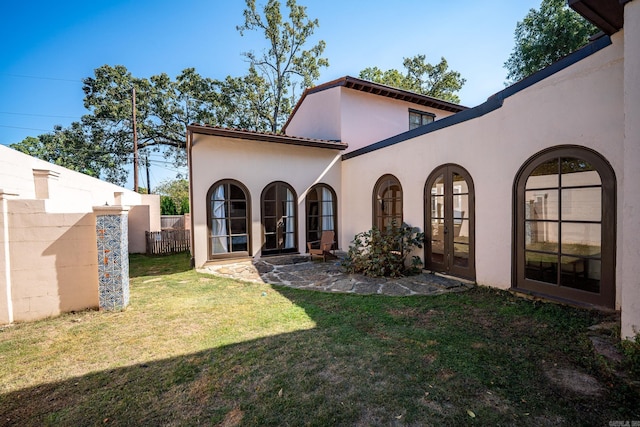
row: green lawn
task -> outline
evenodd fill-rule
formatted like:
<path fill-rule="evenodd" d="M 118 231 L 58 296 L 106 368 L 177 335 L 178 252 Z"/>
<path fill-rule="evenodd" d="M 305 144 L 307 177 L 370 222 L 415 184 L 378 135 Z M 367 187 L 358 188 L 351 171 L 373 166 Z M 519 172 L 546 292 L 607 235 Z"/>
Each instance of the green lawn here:
<path fill-rule="evenodd" d="M 399 425 L 605 425 L 614 420 L 640 420 L 640 394 L 631 381 L 640 379 L 638 352 L 615 364 L 595 354 L 586 332 L 589 326 L 609 319 L 603 314 L 516 298 L 505 292 L 480 287 L 468 292 L 429 297 L 387 297 L 318 293 L 218 279 L 189 270 L 186 255 L 159 258 L 131 257 L 131 305 L 123 312 L 85 311 L 52 319 L 0 328 L 0 425 L 38 426 L 45 425 L 279 425 Z M 625 381 L 612 373 L 615 368 L 627 374 Z"/>

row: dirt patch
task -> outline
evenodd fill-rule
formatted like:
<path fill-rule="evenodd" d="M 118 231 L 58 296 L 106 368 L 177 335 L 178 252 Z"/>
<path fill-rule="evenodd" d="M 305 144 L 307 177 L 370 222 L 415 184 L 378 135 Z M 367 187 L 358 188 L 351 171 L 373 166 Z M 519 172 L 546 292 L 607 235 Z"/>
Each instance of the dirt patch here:
<path fill-rule="evenodd" d="M 430 365 L 434 363 L 437 359 L 437 355 L 435 354 L 428 353 L 423 356 L 423 361 L 428 365 Z"/>
<path fill-rule="evenodd" d="M 601 395 L 604 390 L 603 386 L 593 377 L 587 374 L 583 373 L 571 368 L 563 368 L 559 367 L 547 370 L 545 373 L 549 380 L 554 384 L 565 390 L 581 395 L 595 397 Z"/>
<path fill-rule="evenodd" d="M 486 391 L 478 396 L 478 401 L 483 403 L 481 404 L 486 407 L 490 407 L 494 410 L 500 413 L 505 414 L 512 412 L 511 405 L 509 401 L 489 391 Z"/>
<path fill-rule="evenodd" d="M 415 308 L 405 308 L 403 309 L 394 309 L 388 310 L 388 314 L 393 317 L 397 319 L 401 319 L 406 318 L 410 319 L 415 320 L 418 326 L 423 326 L 431 324 L 434 317 L 443 315 L 441 311 L 430 309 L 424 313 L 421 309 Z"/>
<path fill-rule="evenodd" d="M 220 425 L 224 427 L 233 427 L 239 425 L 244 417 L 244 413 L 237 407 L 236 407 L 226 414 L 225 418 Z"/>
<path fill-rule="evenodd" d="M 456 376 L 455 372 L 449 369 L 442 369 L 437 373 L 436 378 L 440 381 L 446 381 Z"/>

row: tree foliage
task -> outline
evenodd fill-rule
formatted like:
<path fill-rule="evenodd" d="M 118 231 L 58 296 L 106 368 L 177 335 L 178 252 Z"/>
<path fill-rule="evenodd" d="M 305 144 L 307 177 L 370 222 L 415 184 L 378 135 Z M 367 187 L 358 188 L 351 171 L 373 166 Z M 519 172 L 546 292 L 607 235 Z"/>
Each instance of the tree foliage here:
<path fill-rule="evenodd" d="M 75 122 L 66 128 L 55 126 L 53 132 L 42 134 L 37 137 L 28 137 L 19 143 L 11 144 L 10 147 L 29 155 L 94 177 L 103 177 L 112 182 L 120 184 L 126 182 L 126 174 L 120 165 L 127 162 L 127 155 L 120 152 L 110 150 L 102 144 L 101 134 L 92 132 L 90 127 L 84 119 L 80 122 Z"/>
<path fill-rule="evenodd" d="M 457 94 L 466 81 L 459 72 L 449 69 L 446 59 L 442 57 L 440 62 L 434 65 L 426 62 L 426 55 L 420 54 L 410 58 L 403 58 L 404 73 L 394 68 L 384 71 L 376 67 L 368 67 L 360 72 L 359 77 L 374 82 L 456 103 L 461 102 Z"/>
<path fill-rule="evenodd" d="M 515 46 L 504 66 L 508 71 L 507 80 L 514 83 L 544 68 L 588 43 L 589 37 L 597 32 L 597 28 L 568 7 L 565 0 L 542 0 L 539 10 L 531 9 L 523 19 L 517 23 L 515 31 Z"/>
<path fill-rule="evenodd" d="M 295 0 L 287 0 L 286 5 L 289 10 L 288 20 L 283 19 L 280 2 L 276 0 L 269 0 L 260 14 L 257 10 L 255 0 L 246 0 L 246 8 L 244 12 L 245 23 L 237 28 L 241 35 L 246 31 L 262 31 L 269 47 L 260 54 L 251 51 L 244 54 L 250 63 L 249 76 L 254 76 L 257 81 L 262 81 L 265 89 L 260 103 L 256 105 L 259 109 L 261 117 L 267 121 L 271 132 L 277 132 L 285 122 L 296 100 L 295 90 L 310 87 L 319 76 L 321 68 L 329 65 L 327 59 L 321 56 L 325 48 L 325 42 L 321 40 L 308 49 L 303 49 L 319 24 L 317 19 L 311 20 L 306 13 L 306 7 L 297 5 Z"/>
<path fill-rule="evenodd" d="M 261 13 L 257 11 L 254 0 L 247 0 L 243 26 L 237 27 L 241 35 L 246 31 L 263 31 L 268 48 L 262 54 L 244 53 L 250 64 L 246 75 L 239 77 L 228 76 L 221 80 L 204 77 L 198 74 L 194 68 L 187 68 L 174 78 L 162 73 L 146 78 L 136 77 L 123 65 L 104 65 L 96 69 L 93 76 L 83 79 L 84 105 L 89 112 L 68 128 L 56 128 L 53 133 L 27 139 L 14 145 L 16 149 L 57 164 L 107 179 L 118 184 L 123 184 L 128 176 L 126 165 L 133 162 L 133 113 L 132 90 L 136 93 L 136 120 L 138 147 L 141 152 L 160 152 L 177 166 L 185 166 L 186 125 L 195 122 L 224 127 L 275 132 L 283 124 L 296 101 L 294 89 L 309 87 L 319 76 L 319 68 L 328 66 L 327 60 L 321 57 L 326 43 L 320 41 L 309 49 L 305 48 L 319 21 L 307 18 L 305 7 L 297 5 L 295 0 L 287 0 L 288 20 L 283 19 L 280 3 L 275 0 L 269 0 Z"/>
<path fill-rule="evenodd" d="M 160 205 L 161 215 L 179 215 L 178 210 L 172 198 L 167 196 L 160 196 Z"/>
<path fill-rule="evenodd" d="M 161 199 L 166 198 L 170 199 L 176 213 L 174 214 L 183 214 L 189 212 L 189 184 L 187 180 L 183 179 L 177 179 L 175 180 L 170 180 L 164 181 L 157 186 L 155 190 L 156 193 L 161 195 Z"/>

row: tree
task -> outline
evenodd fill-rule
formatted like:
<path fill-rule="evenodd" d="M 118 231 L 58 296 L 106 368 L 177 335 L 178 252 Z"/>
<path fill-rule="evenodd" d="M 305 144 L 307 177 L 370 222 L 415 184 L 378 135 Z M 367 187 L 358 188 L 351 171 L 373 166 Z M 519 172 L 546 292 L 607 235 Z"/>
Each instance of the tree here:
<path fill-rule="evenodd" d="M 84 105 L 91 113 L 82 117 L 90 126 L 93 132 L 102 135 L 104 145 L 113 150 L 133 153 L 132 116 L 132 88 L 136 93 L 136 116 L 138 148 L 142 150 L 161 152 L 180 166 L 185 163 L 185 129 L 190 122 L 217 122 L 215 115 L 219 101 L 216 81 L 202 77 L 192 68 L 185 69 L 173 80 L 165 73 L 152 76 L 148 79 L 135 77 L 122 65 L 113 66 L 105 65 L 95 70 L 95 76 L 84 79 Z"/>
<path fill-rule="evenodd" d="M 253 95 L 258 95 L 254 104 L 261 119 L 266 121 L 271 132 L 277 132 L 287 119 L 296 101 L 295 87 L 303 89 L 311 86 L 319 77 L 320 69 L 329 65 L 327 59 L 321 57 L 326 44 L 322 40 L 307 50 L 303 48 L 319 24 L 317 19 L 312 20 L 307 17 L 306 7 L 297 5 L 295 0 L 287 0 L 286 5 L 289 10 L 289 20 L 283 21 L 280 2 L 276 0 L 268 0 L 261 15 L 256 9 L 255 0 L 246 0 L 246 8 L 244 12 L 245 23 L 237 28 L 241 35 L 250 30 L 262 31 L 268 43 L 268 49 L 259 54 L 248 52 L 244 54 L 250 63 L 249 77 L 260 86 L 264 85 L 264 92 L 254 92 Z"/>
<path fill-rule="evenodd" d="M 257 13 L 254 0 L 246 0 L 245 23 L 237 28 L 241 35 L 247 30 L 262 30 L 270 48 L 261 55 L 250 52 L 245 54 L 250 63 L 248 73 L 242 77 L 227 77 L 221 80 L 202 77 L 192 68 L 184 69 L 174 80 L 164 73 L 145 78 L 135 77 L 122 65 L 104 65 L 94 70 L 94 76 L 83 79 L 84 105 L 89 112 L 67 129 L 56 128 L 53 134 L 47 134 L 15 144 L 17 149 L 67 167 L 104 178 L 118 184 L 124 184 L 127 174 L 126 165 L 133 161 L 133 113 L 132 90 L 135 89 L 137 138 L 139 151 L 160 152 L 177 166 L 184 166 L 186 162 L 186 125 L 195 122 L 226 127 L 275 132 L 284 123 L 294 104 L 296 87 L 308 88 L 319 75 L 320 68 L 328 66 L 327 60 L 321 57 L 325 45 L 322 40 L 308 50 L 303 48 L 319 21 L 308 19 L 305 7 L 297 5 L 295 0 L 288 0 L 289 19 L 285 21 L 280 12 L 280 2 L 269 0 L 262 14 Z"/>
<path fill-rule="evenodd" d="M 360 78 L 405 90 L 456 103 L 461 101 L 456 94 L 462 87 L 466 81 L 458 71 L 449 70 L 447 60 L 442 56 L 440 63 L 433 65 L 426 62 L 426 55 L 421 54 L 413 57 L 403 59 L 404 73 L 396 69 L 383 71 L 376 67 L 370 67 L 363 70 L 359 73 Z"/>
<path fill-rule="evenodd" d="M 515 46 L 504 66 L 508 70 L 507 79 L 510 83 L 516 82 L 544 68 L 588 43 L 589 37 L 597 32 L 597 28 L 568 7 L 565 0 L 543 0 L 539 10 L 531 9 L 523 19 L 517 23 L 515 31 Z"/>
<path fill-rule="evenodd" d="M 86 123 L 82 121 L 73 123 L 68 127 L 55 126 L 53 132 L 33 137 L 28 137 L 18 143 L 9 146 L 14 149 L 57 165 L 95 177 L 103 176 L 110 181 L 122 185 L 126 180 L 126 173 L 120 166 L 127 161 L 129 154 L 109 149 L 103 145 L 99 134 L 94 134 Z"/>
<path fill-rule="evenodd" d="M 160 203 L 161 215 L 178 215 L 177 207 L 176 206 L 174 202 L 170 197 L 166 196 L 160 196 Z"/>
<path fill-rule="evenodd" d="M 189 184 L 187 180 L 183 179 L 178 179 L 176 180 L 169 180 L 161 182 L 156 188 L 155 192 L 163 197 L 170 199 L 177 214 L 189 213 Z"/>

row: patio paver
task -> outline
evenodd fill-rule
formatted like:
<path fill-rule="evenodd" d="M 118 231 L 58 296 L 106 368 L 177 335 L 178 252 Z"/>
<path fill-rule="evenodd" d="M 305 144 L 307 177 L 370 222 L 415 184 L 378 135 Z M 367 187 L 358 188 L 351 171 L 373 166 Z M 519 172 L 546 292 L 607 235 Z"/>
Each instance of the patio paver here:
<path fill-rule="evenodd" d="M 218 276 L 252 282 L 281 285 L 293 288 L 329 292 L 335 292 L 367 295 L 376 294 L 395 296 L 424 295 L 434 295 L 450 292 L 459 292 L 467 290 L 475 286 L 470 282 L 426 272 L 413 276 L 398 278 L 372 278 L 357 274 L 348 274 L 344 272 L 340 259 L 326 262 L 316 261 L 310 261 L 308 256 L 296 255 L 284 255 L 229 263 L 208 265 L 197 271 Z"/>

